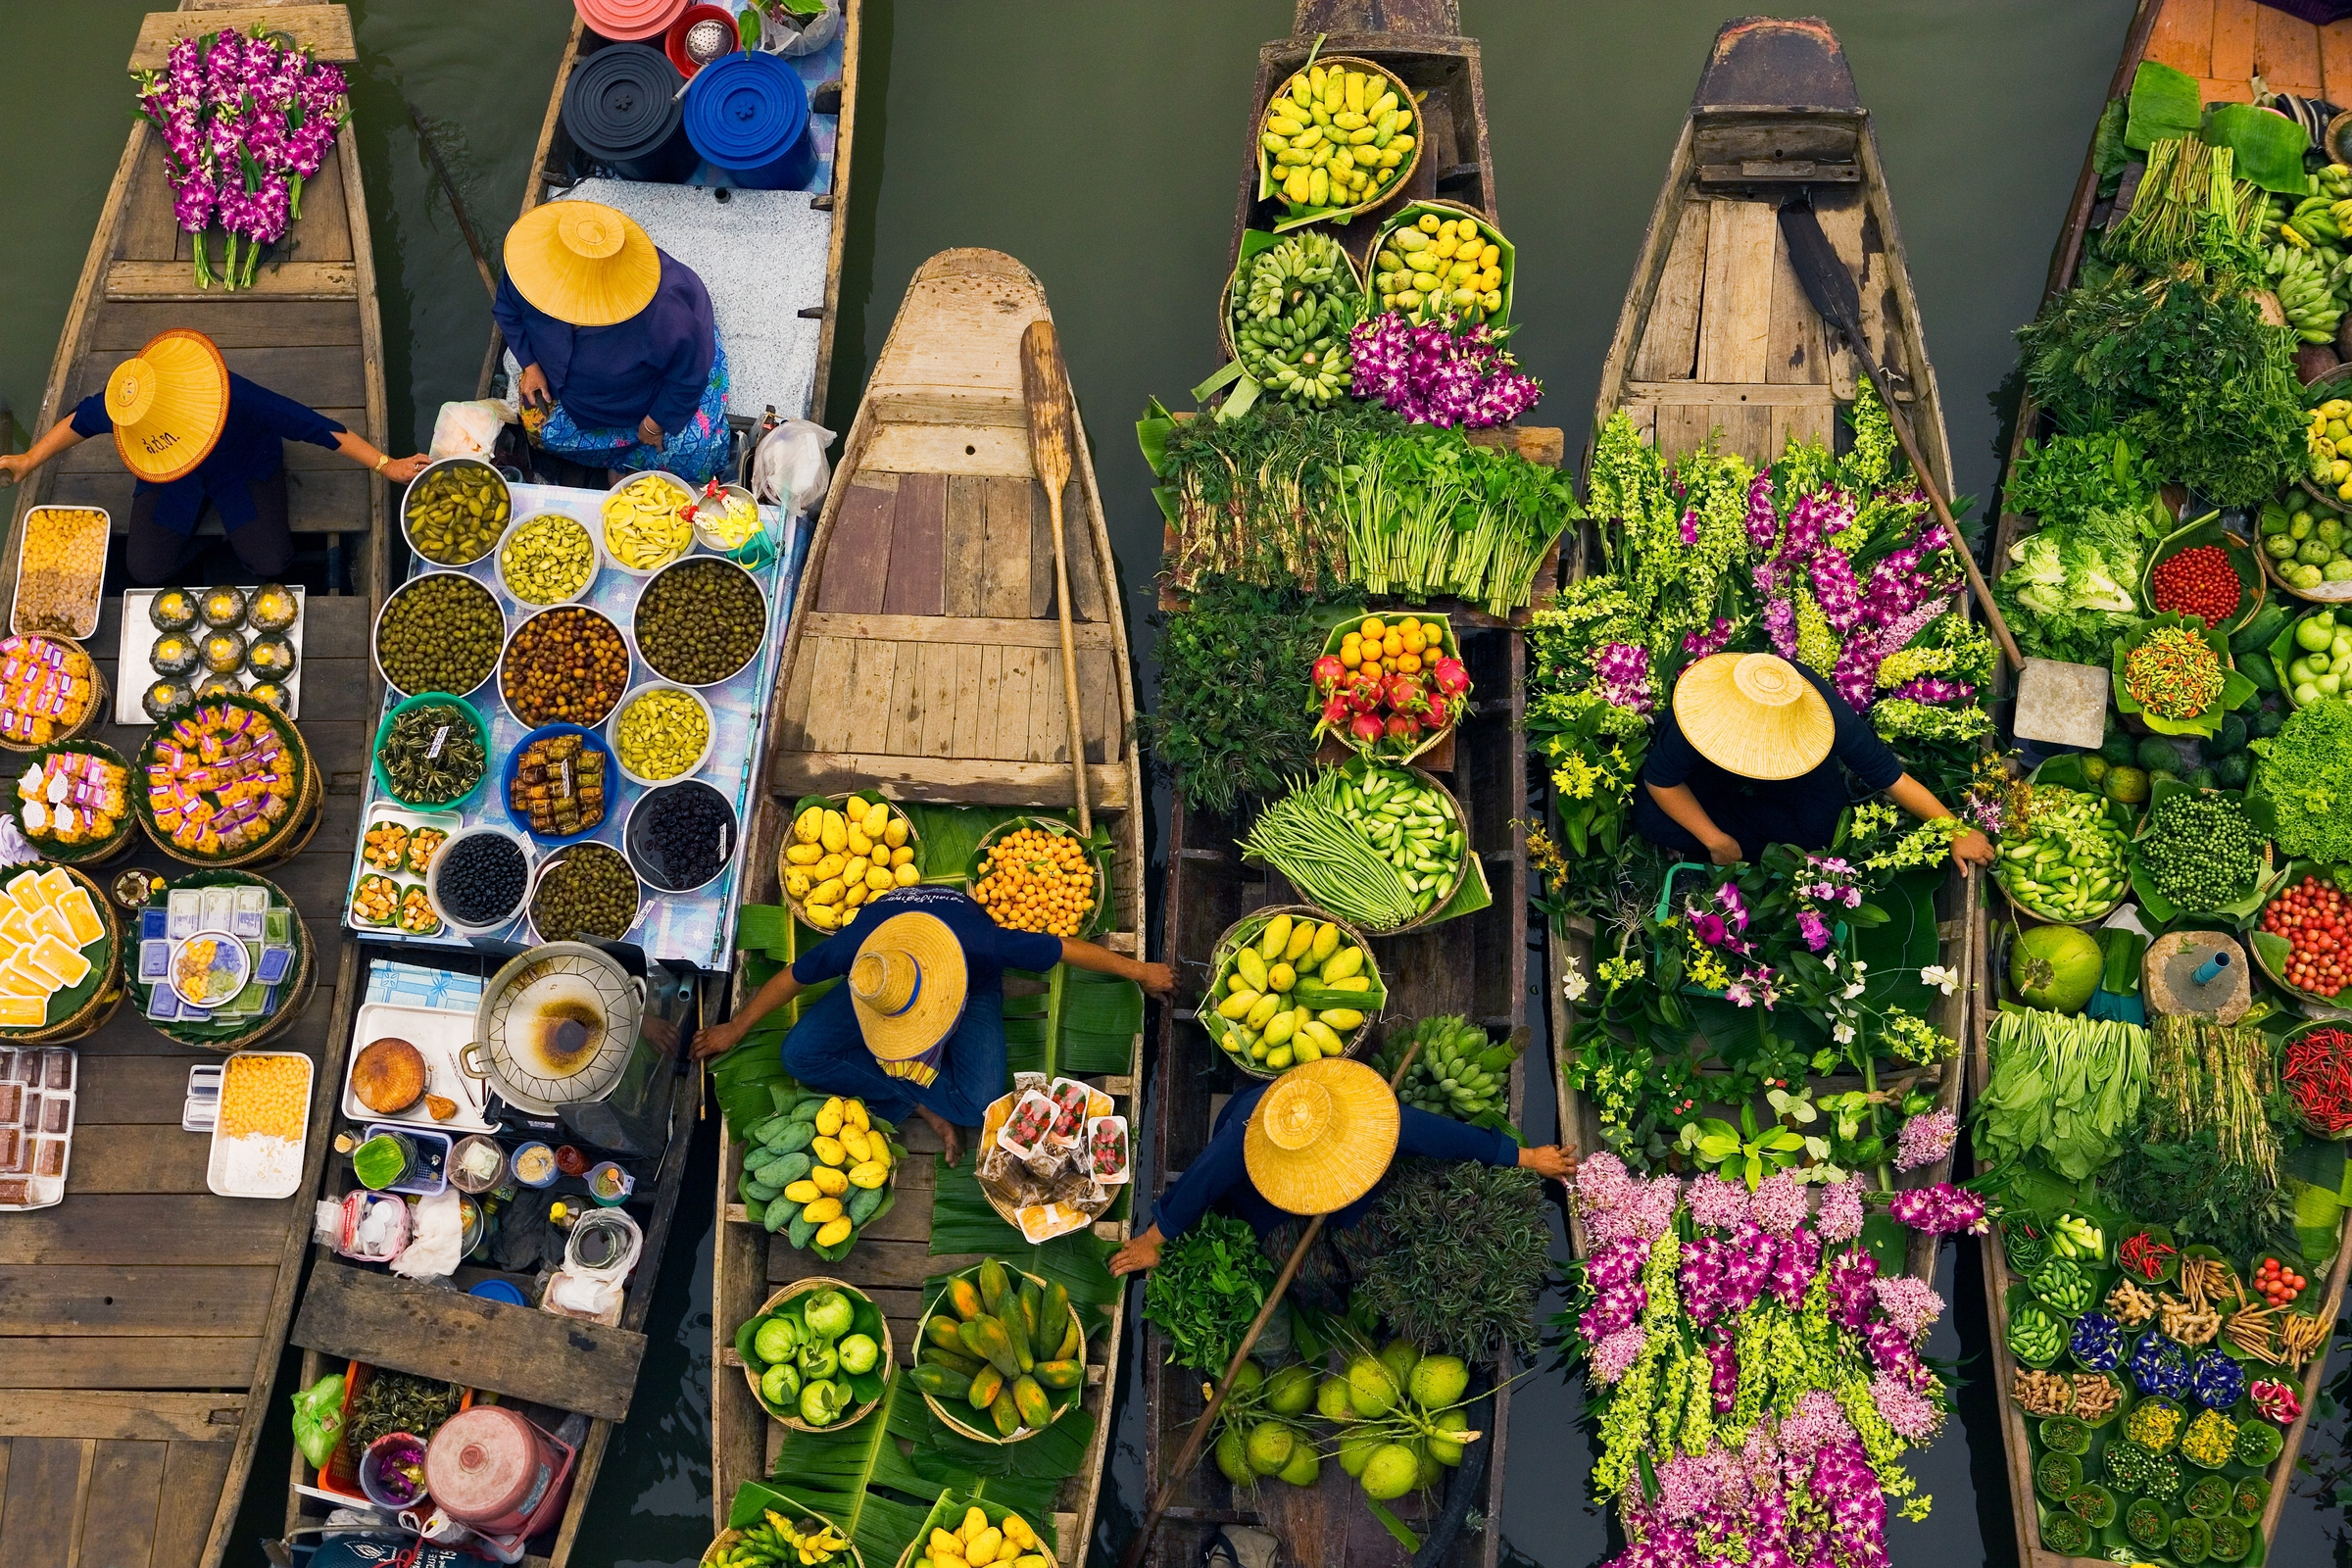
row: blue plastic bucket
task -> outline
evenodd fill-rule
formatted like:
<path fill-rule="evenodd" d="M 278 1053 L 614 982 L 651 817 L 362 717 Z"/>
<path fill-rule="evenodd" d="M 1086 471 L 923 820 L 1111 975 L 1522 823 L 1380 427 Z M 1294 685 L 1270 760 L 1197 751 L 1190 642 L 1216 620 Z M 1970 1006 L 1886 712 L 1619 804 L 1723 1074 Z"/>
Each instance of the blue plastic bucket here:
<path fill-rule="evenodd" d="M 735 53 L 708 65 L 692 79 L 685 101 L 684 125 L 693 146 L 709 164 L 727 172 L 740 187 L 760 189 L 803 189 L 815 172 L 816 156 L 806 85 L 785 59 L 762 53 Z"/>
<path fill-rule="evenodd" d="M 673 101 L 682 79 L 662 51 L 638 43 L 612 44 L 587 57 L 574 71 L 565 87 L 562 115 L 564 125 L 581 154 L 591 163 L 611 169 L 620 178 L 644 182 L 682 182 L 694 172 L 699 157 L 682 129 L 682 108 Z"/>
<path fill-rule="evenodd" d="M 499 1301 L 514 1305 L 521 1306 L 529 1304 L 526 1296 L 512 1283 L 499 1279 L 491 1279 L 476 1283 L 467 1294 L 477 1298 Z"/>

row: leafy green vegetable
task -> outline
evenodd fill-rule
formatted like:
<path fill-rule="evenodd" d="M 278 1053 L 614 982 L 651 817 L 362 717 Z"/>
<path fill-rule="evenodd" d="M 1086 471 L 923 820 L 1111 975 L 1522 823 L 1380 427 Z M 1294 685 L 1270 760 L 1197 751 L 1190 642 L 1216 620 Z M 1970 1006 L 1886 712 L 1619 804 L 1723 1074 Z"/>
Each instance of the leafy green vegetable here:
<path fill-rule="evenodd" d="M 2004 577 L 2024 604 L 2040 613 L 2055 614 L 2074 610 L 2093 610 L 2130 614 L 2136 605 L 2129 584 L 2135 557 L 2111 556 L 2088 529 L 2046 527 L 2018 539 L 2009 549 L 2013 567 Z M 2099 513 L 2093 517 L 2113 517 L 2113 514 Z"/>
<path fill-rule="evenodd" d="M 1550 1274 L 1548 1217 L 1540 1178 L 1520 1168 L 1415 1160 L 1387 1187 L 1362 1224 L 1340 1232 L 1340 1246 L 1363 1295 L 1395 1331 L 1428 1353 L 1451 1353 L 1473 1362 L 1492 1361 L 1506 1345 L 1525 1354 L 1535 1346 L 1535 1301 Z"/>
<path fill-rule="evenodd" d="M 2252 1168 L 2222 1159 L 2215 1135 L 2209 1131 L 2178 1144 L 2134 1142 L 2099 1181 L 2100 1196 L 2117 1210 L 2133 1215 L 2140 1224 L 2170 1227 L 2181 1242 L 2203 1242 L 2236 1257 L 2251 1257 L 2266 1250 L 2291 1248 L 2294 1240 L 2294 1201 L 2286 1188 Z"/>
<path fill-rule="evenodd" d="M 2278 850 L 2290 858 L 2338 862 L 2352 859 L 2352 702 L 2328 698 L 2293 710 L 2274 737 L 2248 743 L 2261 756 L 2253 785 L 2258 821 L 2266 814 Z"/>
<path fill-rule="evenodd" d="M 2233 150 L 2235 176 L 2268 190 L 2302 198 L 2308 190 L 2303 157 L 2311 142 L 2301 123 L 2280 114 L 2247 104 L 2230 103 L 2217 106 L 2201 134 L 2207 144 Z"/>
<path fill-rule="evenodd" d="M 2007 480 L 2004 501 L 2008 510 L 2035 514 L 2043 525 L 2072 523 L 2096 512 L 2129 513 L 2147 509 L 2163 479 L 2130 436 L 2107 430 L 2081 435 L 2055 434 L 2046 441 L 2027 440 Z"/>
<path fill-rule="evenodd" d="M 2142 61 L 2137 68 L 2128 102 L 2129 112 L 2123 137 L 2125 146 L 2133 150 L 2146 150 L 2156 140 L 2196 134 L 2202 116 L 2202 93 L 2198 81 L 2174 68 L 2154 61 Z"/>
<path fill-rule="evenodd" d="M 1160 691 L 1158 706 L 1140 721 L 1156 770 L 1171 780 L 1189 808 L 1232 814 L 1246 796 L 1268 797 L 1280 793 L 1288 776 L 1308 767 L 1316 749 L 1313 727 L 1317 713 L 1309 672 L 1325 642 L 1325 627 L 1310 621 L 1321 601 L 1294 587 L 1263 587 L 1210 574 L 1200 579 L 1189 609 L 1162 616 L 1159 644 Z"/>
<path fill-rule="evenodd" d="M 2112 1161 L 2123 1149 L 2123 1135 L 2136 1124 L 2149 1070 L 2151 1045 L 2149 1031 L 2129 1023 L 2004 1007 L 1995 1017 L 1989 1036 L 1993 1056 L 1992 1078 L 1974 1111 L 1976 1148 L 1989 1163 L 2007 1164 L 2038 1152 L 2051 1170 L 2071 1180 L 2082 1181 Z"/>
<path fill-rule="evenodd" d="M 1168 1335 L 1172 1363 L 1221 1374 L 1264 1301 L 1279 1270 L 1263 1251 L 1251 1227 L 1240 1219 L 1212 1212 L 1164 1247 L 1160 1262 L 1148 1276 L 1142 1315 Z"/>

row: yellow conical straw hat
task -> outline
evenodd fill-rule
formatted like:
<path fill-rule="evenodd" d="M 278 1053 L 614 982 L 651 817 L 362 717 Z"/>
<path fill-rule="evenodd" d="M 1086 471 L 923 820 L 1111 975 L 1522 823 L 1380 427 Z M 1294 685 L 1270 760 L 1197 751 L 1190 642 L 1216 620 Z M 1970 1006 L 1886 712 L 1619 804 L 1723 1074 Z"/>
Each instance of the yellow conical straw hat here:
<path fill-rule="evenodd" d="M 617 210 L 594 202 L 574 200 L 545 203 L 522 217 L 509 231 L 503 252 L 508 275 L 529 304 L 562 321 L 581 327 L 612 325 L 635 317 L 650 304 L 659 288 L 662 262 L 652 240 L 638 223 Z"/>
<path fill-rule="evenodd" d="M 1387 1171 L 1399 1142 L 1400 1114 L 1397 1100 L 1379 1073 L 1357 1061 L 1334 1057 L 1298 1065 L 1285 1072 L 1261 1098 L 1245 1129 L 1245 1162 L 1252 1184 L 1274 1206 L 1306 1216 L 1335 1212 L 1368 1194 Z"/>
<path fill-rule="evenodd" d="M 950 927 L 935 915 L 909 911 L 884 920 L 861 944 L 847 979 L 859 1030 L 870 1054 L 886 1067 L 925 1060 L 954 1030 L 964 1008 L 968 979 L 963 950 Z M 927 1074 L 900 1073 L 929 1082 Z"/>
<path fill-rule="evenodd" d="M 211 454 L 225 424 L 228 406 L 228 375 L 219 350 L 204 333 L 182 328 L 162 332 L 111 372 L 105 390 L 105 406 L 114 425 L 115 442 L 123 464 L 137 478 L 167 484 L 187 475 Z"/>
<path fill-rule="evenodd" d="M 1752 779 L 1779 781 L 1811 772 L 1829 756 L 1835 740 L 1835 721 L 1824 697 L 1792 663 L 1772 655 L 1720 653 L 1699 661 L 1683 671 L 1673 694 L 1673 712 L 1687 739 L 1702 757 L 1733 773 Z"/>

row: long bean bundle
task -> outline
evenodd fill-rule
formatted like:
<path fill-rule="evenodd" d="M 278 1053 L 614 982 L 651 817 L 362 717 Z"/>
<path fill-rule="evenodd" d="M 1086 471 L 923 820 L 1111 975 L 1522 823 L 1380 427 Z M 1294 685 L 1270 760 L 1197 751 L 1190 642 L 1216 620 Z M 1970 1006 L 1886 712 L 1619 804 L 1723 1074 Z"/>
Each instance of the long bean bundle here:
<path fill-rule="evenodd" d="M 1295 781 L 1292 791 L 1262 811 L 1241 843 L 1245 856 L 1277 870 L 1317 906 L 1373 929 L 1391 930 L 1410 922 L 1450 892 L 1459 877 L 1463 843 L 1460 822 L 1441 791 L 1420 789 L 1412 775 L 1396 768 L 1365 768 L 1359 783 L 1341 770 L 1321 770 L 1313 779 Z"/>

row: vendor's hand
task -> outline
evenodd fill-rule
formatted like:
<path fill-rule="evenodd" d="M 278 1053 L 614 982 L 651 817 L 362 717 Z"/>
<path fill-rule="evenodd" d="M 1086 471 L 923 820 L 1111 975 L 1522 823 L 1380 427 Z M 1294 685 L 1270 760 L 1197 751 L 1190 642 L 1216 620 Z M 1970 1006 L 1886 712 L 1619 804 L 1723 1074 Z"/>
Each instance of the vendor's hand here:
<path fill-rule="evenodd" d="M 725 1054 L 739 1044 L 748 1030 L 748 1024 L 741 1020 L 729 1020 L 705 1027 L 696 1034 L 691 1051 L 691 1057 L 698 1061 L 708 1060 Z"/>
<path fill-rule="evenodd" d="M 1738 841 L 1726 835 L 1720 835 L 1706 845 L 1712 863 L 1719 866 L 1737 864 L 1745 858 L 1742 850 Z"/>
<path fill-rule="evenodd" d="M 638 429 L 638 434 L 641 442 L 646 445 L 657 448 L 662 447 L 665 439 L 663 428 L 649 416 L 641 419 Z"/>
<path fill-rule="evenodd" d="M 1155 1225 L 1130 1239 L 1108 1260 L 1109 1271 L 1115 1276 L 1122 1276 L 1153 1268 L 1159 1263 L 1164 1239 Z"/>
<path fill-rule="evenodd" d="M 1175 969 L 1169 964 L 1157 962 L 1144 962 L 1139 965 L 1135 980 L 1145 991 L 1153 996 L 1165 998 L 1173 994 L 1177 978 Z"/>
<path fill-rule="evenodd" d="M 553 399 L 547 377 L 539 366 L 535 364 L 522 369 L 519 384 L 519 401 L 524 407 L 552 405 Z"/>
<path fill-rule="evenodd" d="M 387 480 L 396 484 L 405 484 L 413 480 L 433 461 L 423 453 L 408 457 L 392 459 L 380 471 Z"/>
<path fill-rule="evenodd" d="M 27 477 L 36 466 L 27 454 L 0 455 L 0 483 L 18 484 Z"/>
<path fill-rule="evenodd" d="M 1965 865 L 1991 867 L 1997 858 L 1994 848 L 1984 834 L 1974 829 L 1965 829 L 1950 841 L 1950 852 L 1954 860 Z"/>
<path fill-rule="evenodd" d="M 1579 1163 L 1575 1152 L 1562 1146 L 1555 1145 L 1521 1149 L 1518 1163 L 1521 1167 L 1534 1170 L 1541 1176 L 1547 1179 L 1565 1181 L 1574 1175 Z"/>

